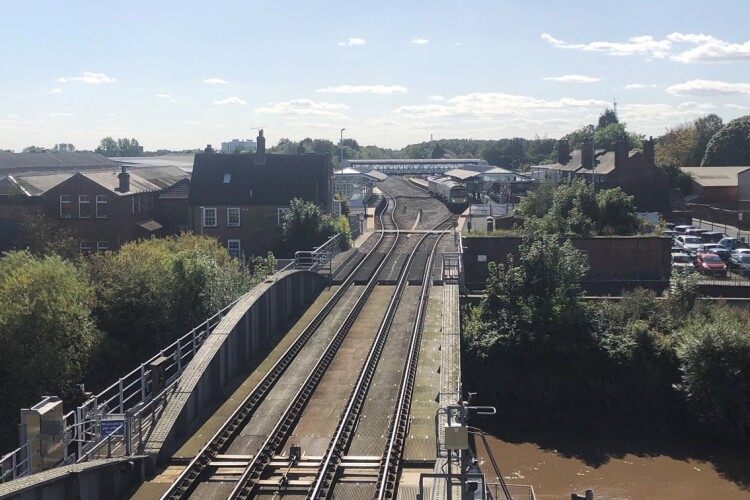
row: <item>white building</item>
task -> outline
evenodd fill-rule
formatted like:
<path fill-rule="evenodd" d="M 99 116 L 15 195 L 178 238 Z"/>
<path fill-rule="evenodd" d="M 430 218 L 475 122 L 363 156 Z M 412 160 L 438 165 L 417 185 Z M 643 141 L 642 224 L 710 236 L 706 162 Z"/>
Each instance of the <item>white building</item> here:
<path fill-rule="evenodd" d="M 245 140 L 234 139 L 229 142 L 222 142 L 221 149 L 221 153 L 226 154 L 232 154 L 239 150 L 246 152 L 255 152 L 257 148 L 256 142 L 253 140 Z"/>

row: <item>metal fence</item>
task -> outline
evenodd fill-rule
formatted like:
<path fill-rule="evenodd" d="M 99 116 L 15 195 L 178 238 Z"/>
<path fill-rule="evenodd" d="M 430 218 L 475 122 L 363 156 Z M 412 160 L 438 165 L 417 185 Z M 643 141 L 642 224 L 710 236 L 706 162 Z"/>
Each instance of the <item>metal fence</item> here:
<path fill-rule="evenodd" d="M 179 376 L 211 332 L 227 312 L 237 303 L 237 299 L 132 371 L 64 416 L 63 442 L 66 455 L 59 466 L 96 458 L 127 455 L 140 448 L 148 431 L 152 428 L 165 404 L 169 393 L 174 389 Z M 33 442 L 29 442 L 0 458 L 0 483 L 27 475 L 32 472 L 30 459 Z M 103 422 L 120 422 L 113 426 Z"/>
<path fill-rule="evenodd" d="M 506 484 L 507 488 L 511 495 L 512 500 L 536 500 L 534 489 L 531 485 L 520 485 Z M 487 483 L 486 485 L 488 497 L 493 500 L 496 499 L 505 499 L 506 496 L 500 483 Z"/>

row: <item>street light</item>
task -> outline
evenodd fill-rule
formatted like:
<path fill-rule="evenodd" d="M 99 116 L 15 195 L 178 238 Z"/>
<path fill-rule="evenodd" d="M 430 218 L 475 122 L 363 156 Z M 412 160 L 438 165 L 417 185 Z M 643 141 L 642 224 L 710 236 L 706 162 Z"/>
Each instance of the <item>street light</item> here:
<path fill-rule="evenodd" d="M 594 142 L 595 132 L 595 127 L 592 123 L 591 127 L 592 131 L 592 143 L 591 141 L 592 147 L 592 181 L 594 192 L 596 189 L 596 173 L 595 171 L 596 165 L 595 140 Z"/>
<path fill-rule="evenodd" d="M 347 129 L 343 128 L 340 131 L 340 163 L 339 167 L 341 168 L 341 162 L 342 164 L 344 159 L 343 154 L 343 132 Z"/>

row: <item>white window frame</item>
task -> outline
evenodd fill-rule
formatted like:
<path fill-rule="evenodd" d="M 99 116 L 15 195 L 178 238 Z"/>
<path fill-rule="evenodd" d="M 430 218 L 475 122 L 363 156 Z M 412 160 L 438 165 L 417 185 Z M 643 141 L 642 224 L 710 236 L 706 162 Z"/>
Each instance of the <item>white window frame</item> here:
<path fill-rule="evenodd" d="M 227 227 L 240 227 L 240 207 L 228 207 L 227 210 Z M 232 222 L 234 212 L 236 215 L 236 222 Z"/>
<path fill-rule="evenodd" d="M 59 218 L 72 218 L 71 210 L 72 202 L 71 195 L 60 195 L 60 209 Z M 63 207 L 64 203 L 67 207 L 67 211 L 65 214 L 63 211 Z"/>
<path fill-rule="evenodd" d="M 109 249 L 108 245 L 108 241 L 102 241 L 97 241 L 97 251 L 105 251 Z"/>
<path fill-rule="evenodd" d="M 202 211 L 202 227 L 217 227 L 218 221 L 218 217 L 217 208 L 211 207 L 204 207 Z M 209 224 L 208 222 L 210 218 L 208 213 L 212 214 L 213 223 Z"/>
<path fill-rule="evenodd" d="M 79 248 L 80 252 L 90 252 L 91 250 L 91 246 L 89 240 L 81 239 L 79 244 Z"/>
<path fill-rule="evenodd" d="M 96 195 L 96 218 L 106 218 L 109 216 L 106 212 L 106 208 L 108 205 L 107 195 Z M 99 210 L 101 206 L 101 211 Z"/>
<path fill-rule="evenodd" d="M 241 240 L 237 239 L 227 239 L 227 250 L 230 257 L 241 258 Z M 232 247 L 236 245 L 236 248 L 232 248 Z"/>
<path fill-rule="evenodd" d="M 90 199 L 89 195 L 79 195 L 78 206 L 79 204 L 79 218 L 91 218 L 91 214 Z M 81 214 L 82 205 L 86 205 L 88 208 L 88 215 L 85 216 Z"/>
<path fill-rule="evenodd" d="M 284 207 L 282 208 L 278 208 L 277 211 L 277 227 L 281 228 L 282 226 L 283 228 L 284 216 L 285 214 L 291 211 L 291 207 Z"/>

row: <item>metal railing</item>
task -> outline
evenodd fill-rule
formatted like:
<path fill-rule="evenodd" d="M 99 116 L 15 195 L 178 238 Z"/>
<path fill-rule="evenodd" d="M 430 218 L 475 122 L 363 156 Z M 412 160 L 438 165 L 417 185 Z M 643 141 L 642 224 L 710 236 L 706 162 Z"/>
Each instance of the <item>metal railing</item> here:
<path fill-rule="evenodd" d="M 304 269 L 312 271 L 317 271 L 322 269 L 330 262 L 333 257 L 339 253 L 342 247 L 342 239 L 344 235 L 338 233 L 318 247 L 311 251 L 299 251 L 295 252 L 295 256 L 294 269 Z"/>
<path fill-rule="evenodd" d="M 151 429 L 158 418 L 157 413 L 166 403 L 167 394 L 175 388 L 179 376 L 215 327 L 223 317 L 240 300 L 239 298 L 221 310 L 108 387 L 63 416 L 64 428 L 63 440 L 66 453 L 60 466 L 106 456 L 124 456 L 142 447 L 145 434 Z M 30 459 L 33 440 L 0 458 L 0 483 L 25 476 L 32 472 Z M 101 422 L 108 419 L 123 420 L 122 425 L 103 435 Z M 155 376 L 151 365 L 159 361 L 159 381 Z"/>
<path fill-rule="evenodd" d="M 534 489 L 531 485 L 521 485 L 507 484 L 506 487 L 511 496 L 512 500 L 536 500 Z M 486 483 L 486 491 L 489 499 L 495 500 L 493 499 L 505 498 L 505 493 L 500 483 Z"/>

